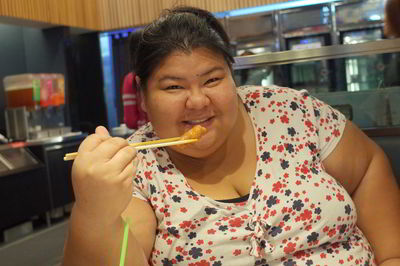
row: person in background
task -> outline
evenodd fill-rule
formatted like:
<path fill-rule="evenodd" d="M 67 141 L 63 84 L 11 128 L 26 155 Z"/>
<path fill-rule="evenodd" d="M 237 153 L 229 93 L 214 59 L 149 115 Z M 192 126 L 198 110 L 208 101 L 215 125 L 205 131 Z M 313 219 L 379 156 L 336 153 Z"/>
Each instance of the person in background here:
<path fill-rule="evenodd" d="M 384 33 L 385 37 L 390 38 L 400 38 L 400 0 L 387 0 L 385 4 L 384 15 Z M 382 84 L 383 87 L 396 87 L 400 86 L 400 76 L 398 75 L 398 71 L 400 64 L 400 58 L 398 53 L 392 53 L 388 54 L 383 55 L 385 67 L 384 72 L 384 81 Z"/>
<path fill-rule="evenodd" d="M 137 87 L 135 69 L 135 55 L 140 39 L 141 31 L 135 31 L 131 33 L 129 40 L 130 60 L 131 70 L 124 78 L 122 90 L 122 94 L 123 112 L 124 122 L 128 128 L 133 129 L 137 129 L 143 125 L 148 122 L 147 115 L 142 109 L 140 105 L 141 98 L 139 91 Z"/>
<path fill-rule="evenodd" d="M 400 0 L 387 0 L 385 5 L 384 26 L 384 32 L 385 36 L 390 37 L 396 38 L 400 37 Z"/>
<path fill-rule="evenodd" d="M 117 265 L 123 233 L 123 219 L 131 219 L 126 265 L 284 265 L 376 265 L 387 266 L 400 264 L 400 194 L 387 158 L 379 147 L 338 111 L 311 96 L 306 92 L 275 86 L 266 87 L 252 86 L 236 87 L 232 74 L 233 57 L 216 18 L 206 11 L 187 7 L 167 11 L 144 29 L 137 54 L 136 71 L 143 99 L 142 104 L 151 122 L 137 130 L 128 140 L 134 142 L 179 136 L 195 125 L 202 125 L 208 131 L 196 142 L 183 148 L 175 146 L 143 150 L 137 153 L 129 147 L 127 140 L 110 137 L 104 127 L 98 127 L 96 133 L 86 138 L 81 145 L 73 165 L 72 178 L 76 200 L 71 215 L 64 256 L 63 265 Z"/>

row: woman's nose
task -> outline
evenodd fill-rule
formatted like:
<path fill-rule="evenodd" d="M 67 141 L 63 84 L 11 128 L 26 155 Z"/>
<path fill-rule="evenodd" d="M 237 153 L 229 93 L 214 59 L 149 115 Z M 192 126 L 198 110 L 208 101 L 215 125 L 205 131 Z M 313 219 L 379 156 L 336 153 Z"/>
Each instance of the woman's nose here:
<path fill-rule="evenodd" d="M 198 88 L 193 88 L 189 90 L 189 94 L 187 99 L 186 106 L 189 109 L 201 109 L 210 104 L 210 100 L 208 96 L 202 89 Z"/>

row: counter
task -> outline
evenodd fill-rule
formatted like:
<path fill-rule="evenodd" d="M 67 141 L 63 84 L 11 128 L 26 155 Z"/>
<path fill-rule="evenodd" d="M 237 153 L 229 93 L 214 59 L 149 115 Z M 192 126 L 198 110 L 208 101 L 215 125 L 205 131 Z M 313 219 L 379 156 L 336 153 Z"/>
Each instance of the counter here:
<path fill-rule="evenodd" d="M 30 219 L 32 216 L 41 215 L 46 217 L 47 225 L 51 225 L 51 211 L 74 201 L 74 197 L 70 175 L 72 163 L 63 161 L 64 153 L 75 152 L 83 139 L 88 135 L 86 134 L 77 133 L 29 142 L 21 142 L 3 145 L 0 145 L 0 165 L 3 165 L 0 171 L 0 211 L 1 215 L 0 224 L 0 232 L 8 228 Z"/>

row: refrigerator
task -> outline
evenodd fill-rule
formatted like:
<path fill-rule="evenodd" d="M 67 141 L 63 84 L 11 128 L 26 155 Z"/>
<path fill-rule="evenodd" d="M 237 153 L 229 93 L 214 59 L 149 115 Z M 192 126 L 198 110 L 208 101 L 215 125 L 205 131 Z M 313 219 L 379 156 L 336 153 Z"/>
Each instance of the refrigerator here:
<path fill-rule="evenodd" d="M 280 12 L 281 33 L 281 46 L 282 50 L 303 50 L 317 48 L 332 44 L 332 31 L 331 22 L 332 18 L 330 5 L 325 4 L 289 10 Z M 293 88 L 298 89 L 306 89 L 311 93 L 326 92 L 332 90 L 334 77 L 334 68 L 329 60 L 321 60 L 292 64 L 287 66 L 287 70 L 288 85 Z"/>
<path fill-rule="evenodd" d="M 235 56 L 248 56 L 279 51 L 279 40 L 277 32 L 277 25 L 274 12 L 262 13 L 226 18 L 225 22 L 227 31 L 231 40 L 231 44 L 233 48 L 233 52 Z M 234 73 L 235 82 L 239 85 L 261 85 L 265 86 L 274 84 L 274 72 L 272 68 L 267 66 L 263 67 L 237 70 Z"/>
<path fill-rule="evenodd" d="M 383 1 L 375 0 L 365 0 L 367 1 L 345 2 L 336 4 L 336 16 L 337 30 L 339 33 L 339 40 L 340 44 L 348 45 L 380 40 L 384 38 L 383 33 L 383 27 L 384 5 Z M 351 92 L 362 91 L 380 88 L 385 86 L 385 75 L 387 62 L 387 55 L 381 54 L 379 55 L 370 55 L 351 57 L 342 60 L 341 71 L 345 77 L 344 84 L 344 90 Z"/>
<path fill-rule="evenodd" d="M 382 87 L 384 82 L 385 66 L 384 59 L 384 55 L 381 54 L 377 55 L 372 55 L 352 57 L 344 59 L 346 80 L 346 89 L 351 92 L 375 89 Z M 374 29 L 369 29 L 341 32 L 341 44 L 353 44 L 382 39 L 382 28 L 376 28 Z"/>

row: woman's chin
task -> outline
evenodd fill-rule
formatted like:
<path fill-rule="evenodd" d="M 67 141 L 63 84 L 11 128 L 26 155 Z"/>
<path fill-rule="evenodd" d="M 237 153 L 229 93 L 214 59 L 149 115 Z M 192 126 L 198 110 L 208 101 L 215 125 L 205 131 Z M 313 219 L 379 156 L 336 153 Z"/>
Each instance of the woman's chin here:
<path fill-rule="evenodd" d="M 186 147 L 188 155 L 190 154 L 192 157 L 196 157 L 198 158 L 202 157 L 206 157 L 214 153 L 218 148 L 220 144 L 217 139 L 212 132 L 209 132 L 198 141 L 189 145 L 190 146 Z"/>

